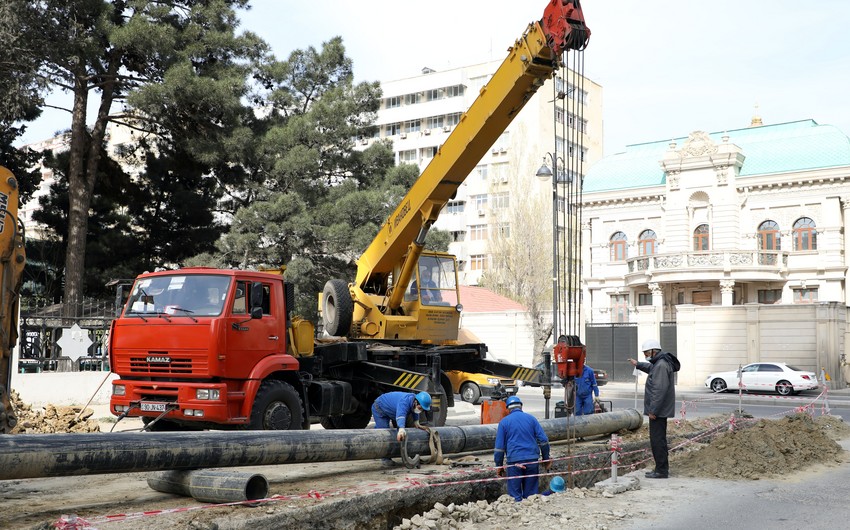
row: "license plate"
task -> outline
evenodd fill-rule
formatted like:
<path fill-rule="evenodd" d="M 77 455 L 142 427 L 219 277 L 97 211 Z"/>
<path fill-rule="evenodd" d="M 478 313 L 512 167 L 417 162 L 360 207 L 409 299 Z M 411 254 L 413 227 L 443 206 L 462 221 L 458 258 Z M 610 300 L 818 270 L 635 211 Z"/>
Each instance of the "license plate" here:
<path fill-rule="evenodd" d="M 141 410 L 147 412 L 162 412 L 166 411 L 167 403 L 161 403 L 141 402 Z"/>

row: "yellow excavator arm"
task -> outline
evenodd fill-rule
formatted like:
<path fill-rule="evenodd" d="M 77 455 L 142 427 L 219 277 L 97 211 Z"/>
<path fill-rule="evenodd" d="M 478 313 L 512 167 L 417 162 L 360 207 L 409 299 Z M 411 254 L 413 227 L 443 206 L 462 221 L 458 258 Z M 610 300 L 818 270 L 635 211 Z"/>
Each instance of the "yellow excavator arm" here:
<path fill-rule="evenodd" d="M 9 433 L 17 422 L 11 402 L 11 375 L 15 368 L 12 364 L 12 354 L 18 338 L 18 305 L 25 261 L 23 224 L 18 221 L 18 184 L 12 173 L 4 167 L 0 167 L 0 219 L 0 357 L 0 411 L 0 434 Z"/>

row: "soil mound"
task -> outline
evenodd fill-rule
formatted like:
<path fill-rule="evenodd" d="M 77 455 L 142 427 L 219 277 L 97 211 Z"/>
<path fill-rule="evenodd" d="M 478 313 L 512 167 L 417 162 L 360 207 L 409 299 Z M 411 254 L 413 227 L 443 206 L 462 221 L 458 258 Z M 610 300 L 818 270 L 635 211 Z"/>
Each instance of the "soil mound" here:
<path fill-rule="evenodd" d="M 821 416 L 828 419 L 816 421 L 806 414 L 799 413 L 776 420 L 762 419 L 749 424 L 742 422 L 736 430 L 724 432 L 699 448 L 671 457 L 671 466 L 677 474 L 689 476 L 701 476 L 728 479 L 757 479 L 779 475 L 817 463 L 836 462 L 843 448 L 833 440 L 842 438 L 850 429 L 840 418 Z"/>
<path fill-rule="evenodd" d="M 11 434 L 73 433 L 101 432 L 98 422 L 90 418 L 95 411 L 88 408 L 83 411 L 83 407 L 75 406 L 57 406 L 49 404 L 41 408 L 35 408 L 23 402 L 17 392 L 13 390 L 11 394 L 11 399 L 18 421 L 17 425 L 12 429 Z"/>

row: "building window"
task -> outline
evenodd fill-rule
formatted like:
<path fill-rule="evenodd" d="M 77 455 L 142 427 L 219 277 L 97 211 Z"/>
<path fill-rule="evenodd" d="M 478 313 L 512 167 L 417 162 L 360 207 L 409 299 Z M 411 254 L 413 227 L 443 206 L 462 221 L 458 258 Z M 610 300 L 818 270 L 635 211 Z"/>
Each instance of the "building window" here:
<path fill-rule="evenodd" d="M 473 171 L 473 173 L 478 175 L 481 180 L 486 180 L 488 175 L 488 167 L 486 164 L 482 164 L 475 167 Z"/>
<path fill-rule="evenodd" d="M 439 129 L 443 127 L 444 123 L 444 116 L 435 116 L 427 118 L 426 122 L 428 129 Z"/>
<path fill-rule="evenodd" d="M 461 113 L 453 113 L 445 116 L 446 120 L 446 125 L 451 126 L 457 125 L 460 121 Z"/>
<path fill-rule="evenodd" d="M 492 208 L 495 210 L 504 209 L 508 209 L 510 205 L 510 198 L 509 193 L 506 192 L 502 193 L 496 193 L 492 195 Z"/>
<path fill-rule="evenodd" d="M 794 297 L 794 303 L 801 304 L 810 304 L 818 302 L 818 292 L 817 288 L 801 288 L 799 289 L 793 289 Z"/>
<path fill-rule="evenodd" d="M 809 251 L 817 249 L 817 233 L 814 221 L 810 218 L 806 217 L 802 217 L 795 222 L 793 226 L 793 248 L 797 251 Z"/>
<path fill-rule="evenodd" d="M 624 323 L 629 321 L 628 312 L 628 295 L 611 295 L 611 321 L 614 322 Z"/>
<path fill-rule="evenodd" d="M 438 147 L 436 146 L 432 146 L 430 147 L 426 147 L 421 149 L 421 153 L 423 158 L 432 158 L 437 155 Z"/>
<path fill-rule="evenodd" d="M 639 249 L 639 255 L 645 256 L 648 255 L 652 255 L 656 253 L 655 246 L 657 238 L 655 231 L 650 230 L 645 230 L 640 234 L 638 243 Z"/>
<path fill-rule="evenodd" d="M 447 204 L 447 213 L 453 214 L 458 213 L 456 214 L 463 213 L 465 208 L 465 201 L 449 201 Z"/>
<path fill-rule="evenodd" d="M 610 261 L 624 261 L 627 257 L 627 239 L 625 233 L 621 232 L 617 232 L 612 235 L 609 241 L 610 245 Z"/>
<path fill-rule="evenodd" d="M 707 224 L 700 224 L 694 231 L 694 251 L 706 251 L 710 249 L 709 240 L 709 228 Z"/>
<path fill-rule="evenodd" d="M 393 123 L 386 125 L 386 131 L 388 136 L 390 136 L 397 135 L 401 133 L 401 123 L 396 122 L 398 123 Z"/>
<path fill-rule="evenodd" d="M 451 237 L 453 242 L 461 242 L 465 240 L 466 231 L 452 231 L 451 233 Z"/>
<path fill-rule="evenodd" d="M 385 99 L 385 108 L 387 109 L 396 108 L 401 106 L 401 97 L 397 96 L 393 97 L 390 97 Z"/>
<path fill-rule="evenodd" d="M 420 120 L 409 120 L 404 122 L 404 132 L 409 133 L 418 132 L 420 129 Z"/>
<path fill-rule="evenodd" d="M 758 229 L 758 240 L 759 250 L 781 250 L 781 244 L 779 227 L 776 222 L 768 220 L 761 224 Z"/>
<path fill-rule="evenodd" d="M 506 239 L 510 238 L 510 223 L 504 222 L 506 223 L 499 223 L 497 226 L 499 236 Z"/>
<path fill-rule="evenodd" d="M 488 239 L 487 234 L 487 224 L 481 224 L 479 225 L 471 225 L 469 228 L 470 240 L 474 241 L 477 240 L 484 240 Z"/>
<path fill-rule="evenodd" d="M 486 270 L 486 255 L 471 255 L 469 259 L 470 259 L 470 270 Z"/>
<path fill-rule="evenodd" d="M 763 290 L 758 290 L 758 303 L 765 304 L 777 304 L 781 303 L 782 293 L 782 289 L 767 289 Z"/>
<path fill-rule="evenodd" d="M 421 102 L 422 97 L 422 93 L 419 92 L 405 95 L 405 104 L 408 105 L 417 104 Z"/>
<path fill-rule="evenodd" d="M 474 203 L 474 207 L 479 213 L 483 215 L 488 205 L 488 197 L 485 193 L 480 195 L 476 195 L 470 196 L 470 201 Z"/>
<path fill-rule="evenodd" d="M 417 151 L 414 149 L 410 150 L 404 150 L 399 152 L 399 161 L 406 163 L 416 162 L 417 158 Z"/>
<path fill-rule="evenodd" d="M 443 99 L 444 95 L 443 89 L 431 89 L 426 91 L 426 100 L 429 101 Z"/>
<path fill-rule="evenodd" d="M 638 293 L 638 306 L 652 306 L 652 293 Z"/>
<path fill-rule="evenodd" d="M 464 95 L 464 85 L 455 85 L 454 86 L 446 87 L 445 89 L 446 97 L 459 97 Z"/>
<path fill-rule="evenodd" d="M 495 184 L 506 183 L 508 182 L 509 164 L 505 163 L 501 163 L 497 164 L 492 164 L 492 182 Z"/>

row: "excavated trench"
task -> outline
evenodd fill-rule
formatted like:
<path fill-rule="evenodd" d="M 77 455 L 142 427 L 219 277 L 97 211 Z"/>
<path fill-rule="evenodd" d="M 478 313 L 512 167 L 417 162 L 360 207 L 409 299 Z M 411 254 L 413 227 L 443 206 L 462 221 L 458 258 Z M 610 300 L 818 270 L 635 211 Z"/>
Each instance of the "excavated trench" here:
<path fill-rule="evenodd" d="M 213 520 L 208 528 L 249 528 L 268 529 L 293 528 L 371 530 L 391 529 L 401 524 L 404 519 L 429 511 L 438 503 L 448 506 L 452 504 L 459 505 L 482 500 L 491 503 L 506 493 L 504 480 L 494 480 L 494 471 L 480 467 L 489 463 L 492 453 L 488 452 L 479 455 L 481 462 L 473 470 L 440 466 L 426 466 L 421 470 L 395 470 L 391 479 L 369 491 L 318 502 L 276 507 L 263 513 L 231 515 Z M 560 474 L 568 481 L 568 486 L 576 488 L 589 487 L 610 477 L 610 452 L 607 448 L 608 437 L 600 437 L 583 444 L 553 444 L 552 456 L 557 459 L 550 471 L 553 475 Z M 638 449 L 647 448 L 647 443 L 643 442 L 622 447 L 630 456 L 620 458 L 620 465 L 628 465 L 644 456 L 642 452 L 632 453 Z M 549 478 L 541 478 L 541 492 L 547 487 Z"/>

